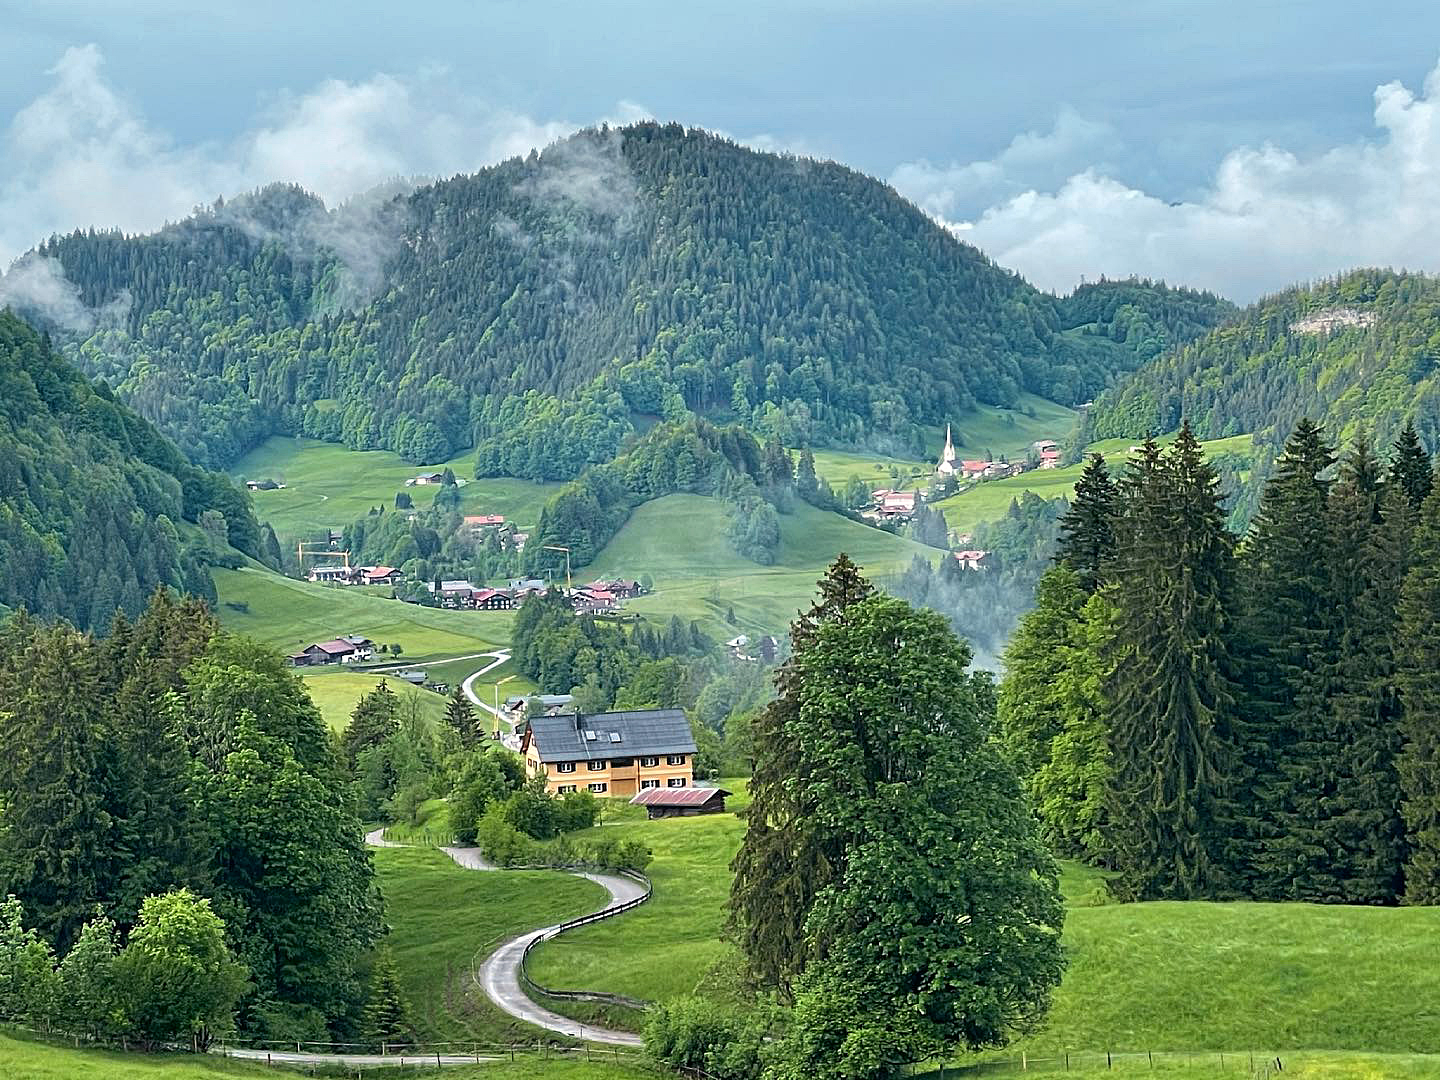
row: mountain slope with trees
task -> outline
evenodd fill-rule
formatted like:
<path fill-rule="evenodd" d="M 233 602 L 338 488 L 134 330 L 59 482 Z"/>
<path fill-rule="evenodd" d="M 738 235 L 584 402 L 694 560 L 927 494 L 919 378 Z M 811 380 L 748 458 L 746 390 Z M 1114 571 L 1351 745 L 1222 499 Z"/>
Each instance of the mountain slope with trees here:
<path fill-rule="evenodd" d="M 415 461 L 438 461 L 475 445 L 481 473 L 570 480 L 587 464 L 611 459 L 642 417 L 732 419 L 788 445 L 885 443 L 918 451 L 927 446 L 924 427 L 957 418 L 977 402 L 1011 405 L 1027 390 L 1070 404 L 1086 401 L 1165 344 L 1205 331 L 1229 312 L 1215 297 L 1138 282 L 1100 283 L 1063 300 L 1041 292 L 963 244 L 884 184 L 837 164 L 756 152 L 695 128 L 647 123 L 580 133 L 537 153 L 391 197 L 365 200 L 331 211 L 297 188 L 276 187 L 211 207 L 150 237 L 89 232 L 54 238 L 34 255 L 63 271 L 97 321 L 70 338 L 79 364 L 106 378 L 200 463 L 223 468 L 269 433 L 303 433 L 361 448 L 389 448 Z"/>
<path fill-rule="evenodd" d="M 224 477 L 193 467 L 152 425 L 115 400 L 103 383 L 93 384 L 52 351 L 47 340 L 11 314 L 0 311 L 0 568 L 0 607 L 24 607 L 45 618 L 62 617 L 82 628 L 106 629 L 117 608 L 134 617 L 155 587 L 163 585 L 214 598 L 214 590 L 204 566 L 215 550 L 231 547 L 262 558 L 265 534 L 251 512 L 248 498 Z M 181 530 L 184 522 L 198 523 L 202 530 Z"/>
<path fill-rule="evenodd" d="M 1310 417 L 1345 439 L 1364 429 L 1378 445 L 1389 444 L 1411 419 L 1425 446 L 1440 443 L 1440 279 L 1425 275 L 1364 268 L 1263 299 L 1234 320 L 1185 345 L 1163 354 L 1101 397 L 1086 418 L 1081 445 L 1090 440 L 1175 431 L 1184 415 L 1201 439 L 1253 432 L 1275 456 L 1300 418 Z"/>

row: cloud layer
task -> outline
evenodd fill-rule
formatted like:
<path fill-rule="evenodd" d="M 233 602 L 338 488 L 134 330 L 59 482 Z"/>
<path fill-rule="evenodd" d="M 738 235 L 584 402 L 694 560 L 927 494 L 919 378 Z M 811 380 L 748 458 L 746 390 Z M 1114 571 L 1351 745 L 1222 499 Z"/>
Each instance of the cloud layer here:
<path fill-rule="evenodd" d="M 55 80 L 49 90 L 17 112 L 0 139 L 0 268 L 52 233 L 90 225 L 145 231 L 188 215 L 195 207 L 276 181 L 296 182 L 332 204 L 400 177 L 441 176 L 468 171 L 547 144 L 583 125 L 565 120 L 540 120 L 488 104 L 456 90 L 443 73 L 425 72 L 407 80 L 381 73 L 359 83 L 328 79 L 305 93 L 285 95 L 258 118 L 250 130 L 227 142 L 182 146 L 148 124 L 144 116 L 105 78 L 101 50 L 91 45 L 68 49 L 51 72 Z M 605 120 L 618 124 L 644 118 L 643 108 L 622 101 Z"/>
<path fill-rule="evenodd" d="M 1375 137 L 1304 158 L 1275 145 L 1236 149 L 1225 156 L 1208 185 L 1191 199 L 1170 203 L 1113 177 L 1102 163 L 1078 169 L 1056 184 L 1033 176 L 1106 138 L 1106 129 L 1064 112 L 1050 136 L 1023 136 L 993 160 L 940 169 L 923 162 L 901 167 L 891 177 L 895 186 L 966 239 L 1042 287 L 1066 292 L 1084 277 L 1142 275 L 1208 288 L 1241 300 L 1362 264 L 1440 270 L 1440 68 L 1437 64 L 1418 95 L 1395 81 L 1378 87 L 1374 95 Z M 1002 192 L 1006 197 L 976 213 L 968 210 L 976 192 Z M 1026 190 L 1006 193 L 1005 185 L 1026 185 Z M 1103 163 L 1103 144 L 1091 160 Z"/>

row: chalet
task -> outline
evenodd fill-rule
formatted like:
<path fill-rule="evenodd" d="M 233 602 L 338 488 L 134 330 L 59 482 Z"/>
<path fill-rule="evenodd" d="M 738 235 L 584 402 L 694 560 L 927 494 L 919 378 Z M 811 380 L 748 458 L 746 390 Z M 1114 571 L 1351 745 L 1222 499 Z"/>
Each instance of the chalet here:
<path fill-rule="evenodd" d="M 592 586 L 572 590 L 569 597 L 572 606 L 578 614 L 610 612 L 618 609 L 619 603 L 615 595 L 606 589 L 596 588 Z"/>
<path fill-rule="evenodd" d="M 1058 444 L 1055 440 L 1044 439 L 1035 441 L 1031 444 L 1033 449 L 1038 453 L 1042 453 L 1047 450 L 1051 450 L 1058 449 Z"/>
<path fill-rule="evenodd" d="M 468 580 L 443 580 L 438 582 L 426 582 L 426 588 L 441 606 L 449 608 L 461 607 L 466 608 L 473 607 L 474 594 L 478 591 Z"/>
<path fill-rule="evenodd" d="M 406 486 L 423 486 L 438 485 L 443 483 L 444 477 L 443 472 L 432 472 L 420 474 L 406 481 Z"/>
<path fill-rule="evenodd" d="M 750 641 L 748 635 L 742 634 L 725 642 L 725 647 L 731 654 L 737 658 L 743 658 L 747 647 Z"/>
<path fill-rule="evenodd" d="M 526 544 L 530 538 L 530 534 L 525 532 L 517 532 L 511 533 L 511 542 L 516 552 L 523 552 Z"/>
<path fill-rule="evenodd" d="M 367 661 L 373 658 L 374 649 L 372 641 L 359 635 L 350 635 L 329 641 L 313 644 L 287 658 L 291 666 L 322 666 L 336 663 L 345 664 Z"/>
<path fill-rule="evenodd" d="M 893 519 L 898 518 L 907 518 L 914 514 L 919 496 L 915 491 L 905 492 L 898 492 L 892 491 L 884 496 L 877 507 L 877 511 L 880 517 Z"/>
<path fill-rule="evenodd" d="M 708 787 L 654 787 L 641 790 L 630 801 L 630 805 L 646 806 L 648 819 L 653 819 L 677 816 L 690 816 L 725 812 L 725 801 L 732 793 L 725 789 Z"/>
<path fill-rule="evenodd" d="M 476 589 L 472 594 L 471 600 L 472 606 L 479 610 L 510 610 L 515 606 L 513 597 L 509 591 L 490 588 Z"/>
<path fill-rule="evenodd" d="M 366 566 L 355 568 L 352 579 L 356 584 L 365 585 L 388 585 L 392 586 L 400 583 L 403 579 L 403 573 L 398 569 L 386 566 Z"/>
<path fill-rule="evenodd" d="M 347 585 L 351 579 L 352 568 L 344 566 L 316 566 L 311 569 L 308 578 L 311 582 Z"/>
<path fill-rule="evenodd" d="M 971 549 L 969 550 L 958 550 L 953 553 L 954 557 L 961 566 L 968 570 L 979 570 L 983 568 L 984 560 L 988 557 L 989 552 Z"/>
<path fill-rule="evenodd" d="M 1040 451 L 1040 463 L 1039 467 L 1042 469 L 1051 469 L 1059 467 L 1061 460 L 1061 452 L 1056 448 L 1052 447 Z"/>
<path fill-rule="evenodd" d="M 519 745 L 529 775 L 543 777 L 547 791 L 555 795 L 585 789 L 600 797 L 632 796 L 646 790 L 687 788 L 693 786 L 693 759 L 697 749 L 687 717 L 680 709 L 651 709 L 591 714 L 579 713 L 530 718 Z"/>
<path fill-rule="evenodd" d="M 976 478 L 983 476 L 992 463 L 988 460 L 978 459 L 967 459 L 961 461 L 959 470 L 962 477 L 967 479 Z"/>
<path fill-rule="evenodd" d="M 283 489 L 284 485 L 268 478 L 263 480 L 248 480 L 245 485 L 248 491 L 267 491 Z"/>
<path fill-rule="evenodd" d="M 506 524 L 506 518 L 502 515 L 465 515 L 462 521 L 462 529 L 474 536 L 479 536 L 491 529 L 503 529 Z"/>
<path fill-rule="evenodd" d="M 427 672 L 422 669 L 412 669 L 395 672 L 395 677 L 401 680 L 417 686 L 424 685 L 428 678 Z"/>
<path fill-rule="evenodd" d="M 598 580 L 590 584 L 589 588 L 601 590 L 609 593 L 619 600 L 630 599 L 642 595 L 644 590 L 638 580 L 614 579 L 612 580 Z"/>
<path fill-rule="evenodd" d="M 983 475 L 987 478 L 1000 478 L 1010 475 L 1010 465 L 1005 462 L 990 462 L 984 471 Z"/>

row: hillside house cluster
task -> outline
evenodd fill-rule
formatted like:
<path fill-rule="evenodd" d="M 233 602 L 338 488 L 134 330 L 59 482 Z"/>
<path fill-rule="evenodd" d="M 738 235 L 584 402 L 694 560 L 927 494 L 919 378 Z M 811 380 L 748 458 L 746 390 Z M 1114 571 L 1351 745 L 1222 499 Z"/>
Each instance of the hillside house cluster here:
<path fill-rule="evenodd" d="M 374 657 L 374 643 L 364 636 L 352 634 L 309 645 L 303 649 L 288 656 L 287 661 L 292 667 L 308 667 L 365 662 Z"/>
<path fill-rule="evenodd" d="M 584 789 L 600 797 L 633 796 L 645 791 L 681 789 L 693 787 L 693 763 L 696 747 L 688 719 L 680 709 L 648 709 L 591 714 L 574 712 L 528 718 L 519 746 L 530 777 L 543 777 L 547 792 L 557 795 Z"/>
<path fill-rule="evenodd" d="M 914 515 L 920 496 L 914 491 L 899 491 L 883 488 L 872 491 L 872 508 L 865 516 L 878 521 L 890 520 L 907 521 Z"/>
<path fill-rule="evenodd" d="M 335 566 L 314 566 L 309 573 L 308 578 L 311 582 L 333 584 L 344 586 L 375 585 L 384 585 L 393 586 L 401 583 L 404 578 L 403 572 L 395 568 L 386 566 Z"/>
<path fill-rule="evenodd" d="M 516 579 L 501 587 L 475 586 L 467 580 L 446 580 L 426 583 L 426 588 L 439 607 L 482 610 L 510 610 L 519 608 L 529 596 L 546 592 L 551 586 L 541 579 Z M 600 581 L 566 590 L 565 594 L 576 614 L 599 614 L 617 611 L 625 600 L 642 594 L 644 590 L 637 581 L 618 579 L 611 581 Z"/>

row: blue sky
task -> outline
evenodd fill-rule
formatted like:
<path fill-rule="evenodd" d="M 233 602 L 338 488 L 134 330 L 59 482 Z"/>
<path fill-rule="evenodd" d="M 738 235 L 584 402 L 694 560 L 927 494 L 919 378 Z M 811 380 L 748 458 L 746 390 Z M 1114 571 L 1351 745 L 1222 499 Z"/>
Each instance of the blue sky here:
<path fill-rule="evenodd" d="M 0 265 L 53 230 L 91 224 L 150 229 L 199 202 L 274 179 L 296 179 L 333 201 L 393 175 L 464 172 L 597 121 L 653 116 L 720 130 L 750 144 L 829 156 L 887 180 L 964 237 L 1047 288 L 1067 289 L 1083 275 L 1146 273 L 1213 287 L 1242 299 L 1361 261 L 1440 268 L 1440 212 L 1427 208 L 1440 176 L 1440 76 L 1426 86 L 1440 54 L 1440 4 L 1399 0 L 1363 9 L 1329 0 L 1167 3 L 813 0 L 809 3 L 382 3 L 317 1 L 215 5 L 202 15 L 179 3 L 49 3 L 7 13 L 0 48 Z"/>

